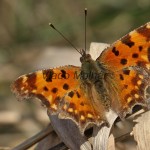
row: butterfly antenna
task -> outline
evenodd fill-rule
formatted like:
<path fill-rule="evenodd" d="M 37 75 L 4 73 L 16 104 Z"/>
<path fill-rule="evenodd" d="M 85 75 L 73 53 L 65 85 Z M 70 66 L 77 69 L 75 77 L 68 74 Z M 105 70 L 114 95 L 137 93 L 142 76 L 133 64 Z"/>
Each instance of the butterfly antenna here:
<path fill-rule="evenodd" d="M 50 28 L 51 27 L 63 37 L 74 49 L 82 55 L 82 53 L 69 41 L 57 28 L 51 23 L 49 23 Z"/>
<path fill-rule="evenodd" d="M 87 13 L 87 8 L 84 9 L 85 17 L 85 54 L 86 52 L 86 25 L 87 27 L 86 23 Z"/>

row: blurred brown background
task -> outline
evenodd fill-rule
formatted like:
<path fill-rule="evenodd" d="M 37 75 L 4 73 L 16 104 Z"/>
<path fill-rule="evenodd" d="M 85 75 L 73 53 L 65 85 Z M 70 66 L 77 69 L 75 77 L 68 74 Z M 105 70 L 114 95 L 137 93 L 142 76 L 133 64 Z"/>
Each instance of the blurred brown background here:
<path fill-rule="evenodd" d="M 123 1 L 113 0 L 108 1 L 106 0 L 81 0 L 83 1 L 66 0 L 62 1 L 58 0 L 53 1 L 51 0 L 12 0 L 14 1 L 6 0 L 1 0 L 0 3 L 0 75 L 0 147 L 12 147 L 16 145 L 38 132 L 48 124 L 49 120 L 46 114 L 46 110 L 36 101 L 18 102 L 15 97 L 11 92 L 10 85 L 18 76 L 40 69 L 67 64 L 79 65 L 79 55 L 76 51 L 69 47 L 68 43 L 52 29 L 47 24 L 51 22 L 78 48 L 84 48 L 84 8 L 88 7 L 87 30 L 87 47 L 89 47 L 91 42 L 98 42 L 111 43 L 135 28 L 150 21 L 150 0 L 121 0 Z"/>

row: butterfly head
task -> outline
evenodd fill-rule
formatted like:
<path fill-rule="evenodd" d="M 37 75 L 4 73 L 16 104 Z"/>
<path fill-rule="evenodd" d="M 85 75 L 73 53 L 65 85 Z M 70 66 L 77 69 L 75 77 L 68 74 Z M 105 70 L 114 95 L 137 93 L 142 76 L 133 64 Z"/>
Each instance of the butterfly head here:
<path fill-rule="evenodd" d="M 92 59 L 90 54 L 86 54 L 85 50 L 82 49 L 80 52 L 81 52 L 80 62 L 82 63 L 85 62 L 90 62 L 91 58 Z"/>

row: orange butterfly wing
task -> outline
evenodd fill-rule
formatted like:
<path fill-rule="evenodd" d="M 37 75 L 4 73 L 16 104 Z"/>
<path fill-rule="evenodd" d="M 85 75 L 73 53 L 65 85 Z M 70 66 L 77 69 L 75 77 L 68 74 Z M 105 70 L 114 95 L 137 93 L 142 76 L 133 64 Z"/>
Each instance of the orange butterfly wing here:
<path fill-rule="evenodd" d="M 150 28 L 150 22 L 131 32 L 110 46 L 110 47 L 103 51 L 103 52 L 97 60 L 98 60 L 108 65 L 109 66 L 111 66 L 112 70 L 115 69 L 119 70 L 126 67 L 133 66 L 138 66 L 145 67 L 148 69 L 150 69 Z"/>
<path fill-rule="evenodd" d="M 149 107 L 148 90 L 149 85 L 150 87 L 150 76 L 149 78 L 150 72 L 150 22 L 131 32 L 113 44 L 108 48 L 102 52 L 102 54 L 97 59 L 97 61 L 99 61 L 103 63 L 109 69 L 114 73 L 115 79 L 114 79 L 117 85 L 119 90 L 118 95 L 118 104 L 120 103 L 121 107 L 119 108 L 118 113 L 121 113 L 121 116 L 123 116 L 128 112 L 130 112 L 132 107 L 137 104 L 141 104 Z M 118 105 L 119 106 L 114 106 L 116 107 L 120 106 Z"/>
<path fill-rule="evenodd" d="M 42 102 L 42 103 L 46 105 L 51 114 L 59 114 L 59 118 L 69 119 L 67 118 L 71 119 L 76 122 L 77 126 L 78 124 L 82 132 L 88 124 L 91 123 L 100 124 L 102 123 L 104 119 L 102 118 L 91 104 L 91 99 L 90 99 L 82 86 L 79 76 L 80 72 L 80 67 L 70 66 L 66 66 L 64 67 L 59 67 L 59 68 L 43 70 L 32 73 L 19 77 L 12 85 L 12 90 L 17 96 L 20 99 L 35 97 L 39 98 Z"/>

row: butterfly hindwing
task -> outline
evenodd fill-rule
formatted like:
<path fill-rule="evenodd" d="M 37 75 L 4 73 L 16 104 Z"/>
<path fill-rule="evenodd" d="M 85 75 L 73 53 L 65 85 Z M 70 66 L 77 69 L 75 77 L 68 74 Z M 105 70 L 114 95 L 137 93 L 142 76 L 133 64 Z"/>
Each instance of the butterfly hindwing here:
<path fill-rule="evenodd" d="M 118 94 L 119 94 L 119 102 L 121 107 L 119 108 L 119 112 L 118 112 L 121 117 L 124 117 L 127 113 L 131 113 L 132 112 L 132 108 L 136 105 L 141 105 L 145 107 L 149 107 L 150 101 L 149 103 L 150 94 L 149 96 L 150 92 L 146 89 L 149 89 L 150 87 L 150 80 L 149 75 L 145 70 L 140 67 L 129 67 L 127 68 L 116 72 L 116 81 L 118 86 L 120 90 Z"/>

